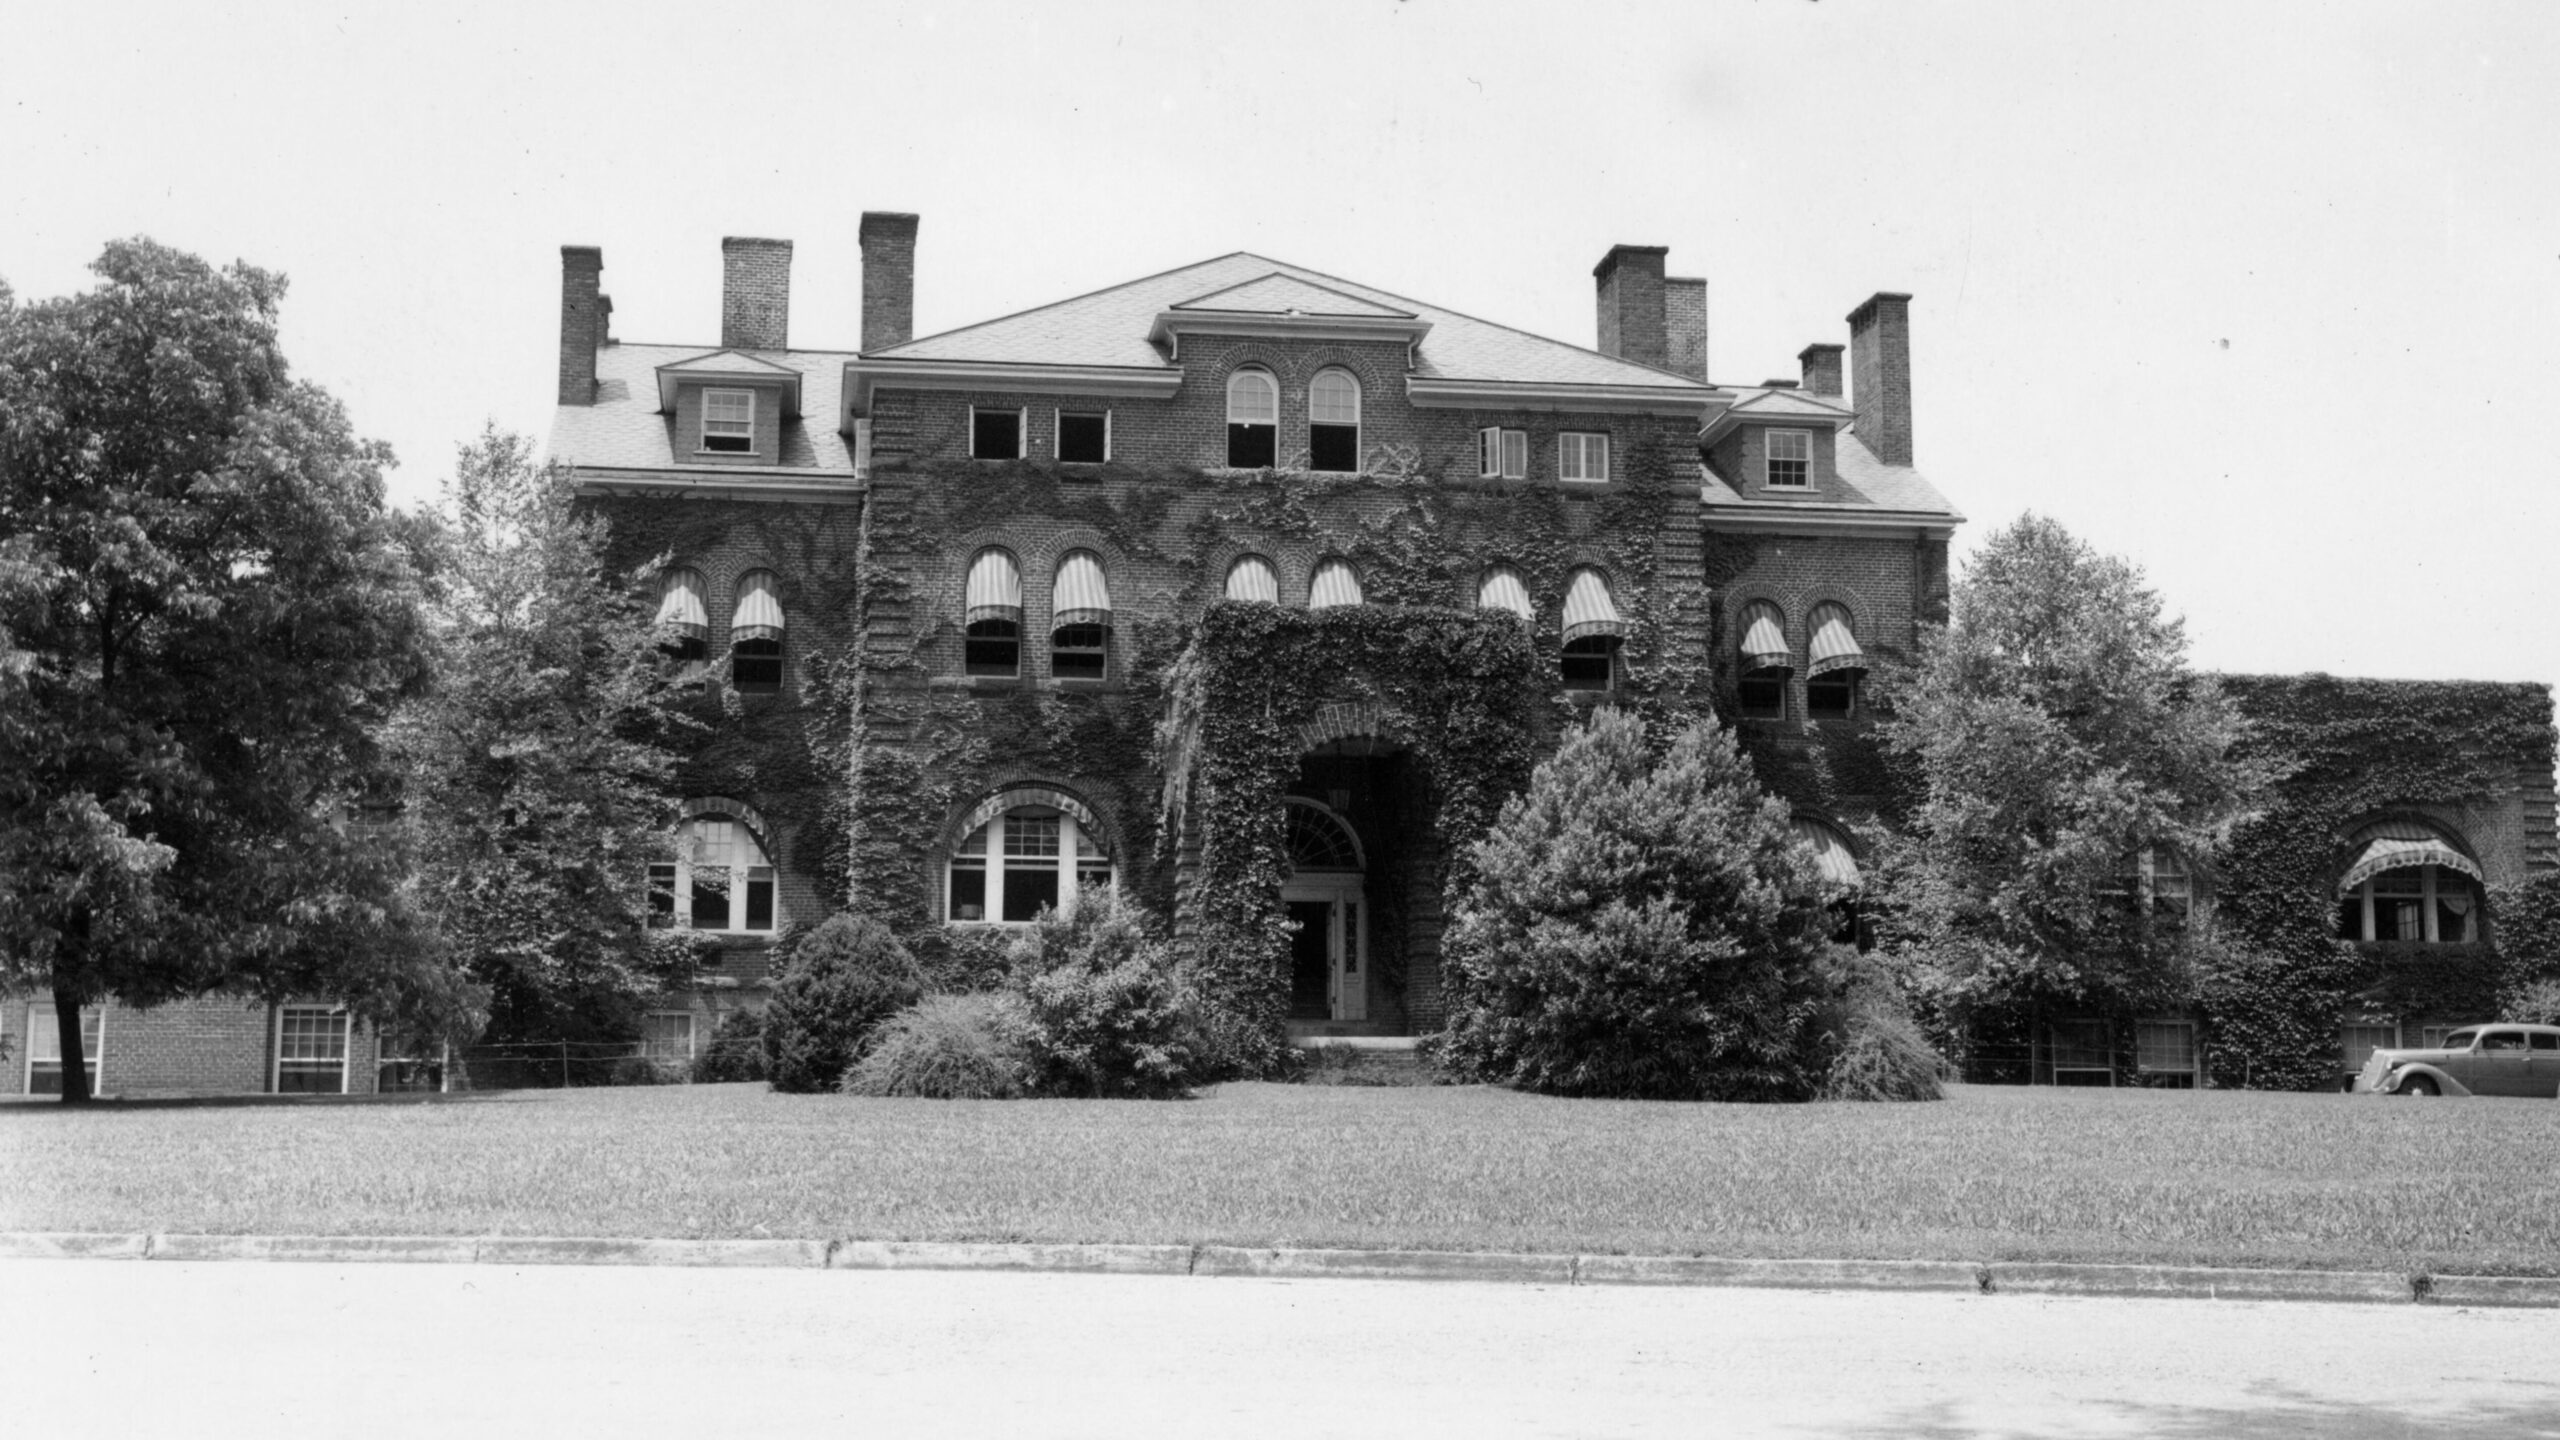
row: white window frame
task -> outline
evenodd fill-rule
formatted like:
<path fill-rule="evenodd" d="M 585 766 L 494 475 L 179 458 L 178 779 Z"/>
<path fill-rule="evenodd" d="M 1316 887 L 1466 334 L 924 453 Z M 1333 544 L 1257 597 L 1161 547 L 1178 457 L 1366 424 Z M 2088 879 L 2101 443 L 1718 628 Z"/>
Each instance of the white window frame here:
<path fill-rule="evenodd" d="M 2417 942 L 2395 939 L 2386 941 L 2376 935 L 2375 881 L 2392 870 L 2380 871 L 2360 882 L 2355 893 L 2361 903 L 2360 937 L 2357 943 L 2475 943 L 2480 933 L 2479 913 L 2483 898 L 2478 885 L 2466 886 L 2472 908 L 2463 915 L 2468 936 L 2450 941 L 2440 938 L 2439 890 L 2438 877 L 2444 867 L 2428 864 L 2416 867 L 2422 871 L 2420 890 L 2422 932 Z M 2390 898 L 2403 898 L 2395 892 Z"/>
<path fill-rule="evenodd" d="M 1527 430 L 1493 426 L 1480 429 L 1479 462 L 1479 478 L 1492 478 L 1526 480 L 1528 469 L 1529 436 Z"/>
<path fill-rule="evenodd" d="M 1799 429 L 1772 429 L 1766 432 L 1763 463 L 1765 488 L 1804 491 L 1814 489 L 1813 469 L 1814 452 L 1812 431 Z M 1802 464 L 1804 468 L 1802 482 L 1782 482 L 1776 478 L 1776 465 L 1782 461 Z M 1781 456 L 1778 452 L 1781 439 L 1800 443 L 1804 452 L 1800 455 Z"/>
<path fill-rule="evenodd" d="M 21 1094 L 34 1094 L 33 1080 L 35 1067 L 41 1058 L 38 1054 L 38 1036 L 44 1036 L 53 1052 L 48 1060 L 58 1068 L 61 1064 L 57 1007 L 50 1002 L 38 1001 L 29 1004 Z M 84 1035 L 84 1069 L 91 1072 L 90 1094 L 100 1094 L 105 1071 L 103 1066 L 106 1006 L 81 1006 Z M 86 1033 L 91 1012 L 97 1017 L 95 1043 L 91 1044 Z"/>
<path fill-rule="evenodd" d="M 1104 442 L 1102 459 L 1098 462 L 1065 461 L 1062 451 L 1062 421 L 1065 414 L 1089 415 L 1097 412 L 1085 409 L 1069 411 L 1061 407 L 1053 407 L 1052 426 L 1052 457 L 1063 464 L 1110 463 L 1113 457 L 1113 412 L 1108 406 L 1098 411 L 1104 421 Z"/>
<path fill-rule="evenodd" d="M 1560 482 L 1603 485 L 1610 481 L 1610 436 L 1605 432 L 1563 431 L 1558 433 L 1558 471 Z"/>
<path fill-rule="evenodd" d="M 643 1016 L 643 1057 L 652 1061 L 665 1061 L 672 1060 L 688 1062 L 696 1058 L 698 1026 L 694 1014 L 689 1010 L 657 1010 L 648 1012 Z M 668 1020 L 682 1020 L 682 1049 L 680 1054 L 661 1054 L 655 1040 L 650 1036 L 648 1028 L 651 1022 Z"/>
<path fill-rule="evenodd" d="M 1351 471 L 1334 473 L 1358 473 L 1364 440 L 1365 410 L 1364 388 L 1357 375 L 1344 366 L 1325 366 L 1310 378 L 1307 392 L 1310 462 L 1312 468 L 1313 428 L 1319 424 L 1337 428 L 1347 426 L 1352 432 L 1353 467 Z M 1316 412 L 1316 384 L 1330 376 L 1338 376 L 1350 386 L 1351 417 L 1348 421 L 1320 418 Z"/>
<path fill-rule="evenodd" d="M 351 1016 L 344 1006 L 321 1004 L 282 1004 L 275 1007 L 271 1045 L 270 1070 L 268 1094 L 281 1094 L 281 1079 L 285 1058 L 282 1054 L 286 1017 L 296 1013 L 317 1013 L 335 1019 L 339 1030 L 338 1095 L 350 1094 L 350 1068 L 354 1047 L 354 1031 Z"/>
<path fill-rule="evenodd" d="M 1244 366 L 1235 371 L 1228 377 L 1226 393 L 1226 424 L 1265 425 L 1277 428 L 1280 406 L 1280 389 L 1276 375 L 1269 370 L 1255 366 Z M 1238 417 L 1236 401 L 1238 383 L 1249 377 L 1259 380 L 1266 391 L 1271 411 L 1267 418 Z"/>
<path fill-rule="evenodd" d="M 672 864 L 675 876 L 669 928 L 693 930 L 697 933 L 751 936 L 777 936 L 784 924 L 781 888 L 776 870 L 762 842 L 744 822 L 727 815 L 715 813 L 688 818 L 681 829 L 675 859 L 649 862 L 653 870 Z M 692 925 L 694 864 L 681 837 L 696 824 L 731 824 L 764 863 L 703 867 L 728 870 L 728 924 L 715 929 Z M 773 886 L 771 925 L 761 928 L 747 928 L 749 885 L 760 880 Z"/>
<path fill-rule="evenodd" d="M 756 429 L 756 392 L 751 389 L 707 388 L 702 391 L 699 440 L 701 454 L 754 454 L 759 450 Z M 715 402 L 727 402 L 743 399 L 746 409 L 743 431 L 715 428 L 740 424 L 732 418 L 715 418 L 713 413 Z M 715 434 L 725 438 L 743 438 L 748 442 L 744 450 L 714 450 L 709 442 Z"/>
<path fill-rule="evenodd" d="M 2135 1070 L 2137 1075 L 2185 1075 L 2200 1087 L 2204 1068 L 2204 1057 L 2198 1026 L 2192 1018 L 2178 1016 L 2144 1016 L 2135 1020 Z M 2151 1065 L 2146 1058 L 2145 1045 L 2146 1032 L 2163 1029 L 2184 1031 L 2183 1047 L 2189 1063 L 2182 1069 Z"/>
<path fill-rule="evenodd" d="M 983 827 L 986 842 L 978 854 L 985 880 L 981 917 L 974 920 L 957 918 L 952 898 L 952 863 L 963 860 L 968 852 L 957 850 L 944 866 L 945 882 L 943 913 L 948 924 L 1021 928 L 1035 922 L 1004 920 L 1005 831 L 1008 820 L 1016 814 L 1045 811 L 1051 807 L 1036 805 L 1020 805 L 990 817 Z M 1071 914 L 1081 891 L 1079 875 L 1083 826 L 1074 814 L 1062 809 L 1056 811 L 1059 821 L 1059 914 Z M 1107 851 L 1096 843 L 1110 872 L 1107 888 L 1117 889 L 1119 870 Z"/>
<path fill-rule="evenodd" d="M 1013 407 L 1012 412 L 1016 419 L 1016 451 L 1010 456 L 980 456 L 976 450 L 976 417 L 982 413 L 1005 413 L 1006 407 L 971 405 L 970 412 L 969 458 L 980 460 L 1024 459 L 1028 452 L 1028 406 Z"/>

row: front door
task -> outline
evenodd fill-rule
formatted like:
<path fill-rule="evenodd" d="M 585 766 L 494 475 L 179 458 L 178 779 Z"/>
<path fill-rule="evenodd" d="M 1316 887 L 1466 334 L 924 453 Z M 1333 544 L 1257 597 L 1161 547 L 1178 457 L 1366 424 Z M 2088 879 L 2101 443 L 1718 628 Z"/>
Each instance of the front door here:
<path fill-rule="evenodd" d="M 1337 881 L 1329 877 L 1319 883 L 1293 882 L 1283 894 L 1288 916 L 1293 926 L 1290 1018 L 1354 1021 L 1366 1018 L 1367 969 L 1364 894 L 1356 876 Z"/>
<path fill-rule="evenodd" d="M 1287 902 L 1288 917 L 1295 928 L 1292 938 L 1292 964 L 1289 1018 L 1319 1020 L 1332 1018 L 1332 971 L 1331 938 L 1333 902 L 1328 899 L 1304 900 L 1292 899 Z"/>

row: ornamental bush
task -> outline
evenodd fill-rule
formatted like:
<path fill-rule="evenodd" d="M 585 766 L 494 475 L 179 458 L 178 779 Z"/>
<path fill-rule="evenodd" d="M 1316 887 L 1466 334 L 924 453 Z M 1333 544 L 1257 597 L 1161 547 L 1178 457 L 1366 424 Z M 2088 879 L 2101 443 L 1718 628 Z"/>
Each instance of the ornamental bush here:
<path fill-rule="evenodd" d="M 1087 1097 L 1161 1098 L 1179 1095 L 1202 1072 L 1206 1054 L 1201 996 L 1168 944 L 1154 936 L 1148 913 L 1134 901 L 1106 891 L 1082 897 L 1070 917 L 1048 912 L 1017 941 L 1011 956 L 1013 989 L 1025 1002 L 1032 1088 L 1046 1094 Z"/>
<path fill-rule="evenodd" d="M 847 1095 L 947 1099 L 1009 1099 L 1024 1095 L 1029 1074 L 1029 1011 L 1021 997 L 1003 991 L 954 995 L 930 995 L 879 1025 L 861 1059 L 846 1071 L 840 1088 Z"/>
<path fill-rule="evenodd" d="M 922 975 L 912 954 L 887 926 L 868 917 L 839 912 L 808 932 L 792 934 L 774 952 L 778 976 L 764 1019 L 764 1043 L 770 1083 L 777 1092 L 812 1093 L 833 1090 L 876 1026 L 921 997 Z"/>
<path fill-rule="evenodd" d="M 766 1080 L 767 1060 L 764 1045 L 763 1011 L 743 1008 L 730 1011 L 723 1017 L 703 1051 L 693 1059 L 692 1080 L 696 1083 L 723 1083 Z"/>
<path fill-rule="evenodd" d="M 1847 1101 L 1926 1101 L 1942 1099 L 1948 1064 L 1924 1035 L 1901 989 L 1882 969 L 1846 946 L 1834 946 L 1829 961 L 1831 995 L 1816 1021 L 1817 1043 L 1827 1056 L 1818 1092 L 1820 1099 Z"/>
<path fill-rule="evenodd" d="M 1792 835 L 1785 806 L 1763 794 L 1729 733 L 1704 721 L 1684 728 L 1657 757 L 1638 719 L 1604 710 L 1545 762 L 1471 853 L 1473 876 L 1443 945 L 1449 1014 L 1443 1058 L 1462 1073 L 1559 1094 L 1688 1099 L 1804 1099 L 1821 1080 L 1819 1046 L 1808 1024 L 1824 996 L 1825 896 L 1812 859 Z"/>

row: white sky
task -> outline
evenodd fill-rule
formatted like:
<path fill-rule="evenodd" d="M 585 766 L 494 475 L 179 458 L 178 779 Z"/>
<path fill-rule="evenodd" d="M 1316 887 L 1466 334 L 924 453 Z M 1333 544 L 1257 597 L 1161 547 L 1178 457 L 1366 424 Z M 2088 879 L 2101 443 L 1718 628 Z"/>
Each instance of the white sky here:
<path fill-rule="evenodd" d="M 541 437 L 552 405 L 560 244 L 601 244 L 621 339 L 714 343 L 722 234 L 794 239 L 794 341 L 850 348 L 858 337 L 857 217 L 864 208 L 919 211 L 918 333 L 965 323 L 1244 248 L 1586 345 L 1594 336 L 1591 267 L 1612 242 L 1669 244 L 1672 273 L 1709 276 L 1716 379 L 1791 376 L 1802 344 L 1846 339 L 1844 315 L 1873 290 L 1912 291 L 1917 462 L 1984 533 L 2032 507 L 2147 567 L 2211 668 L 2560 681 L 2560 478 L 2553 461 L 2560 352 L 2560 6 L 1918 4 L 1849 0 L 1549 6 L 1382 0 L 1316 5 L 758 4 L 270 6 L 252 23 L 213 6 L 13 5 L 0 52 L 0 271 L 24 299 L 81 289 L 103 241 L 131 233 L 288 272 L 287 352 L 403 457 L 396 498 L 422 501 L 485 418 Z"/>

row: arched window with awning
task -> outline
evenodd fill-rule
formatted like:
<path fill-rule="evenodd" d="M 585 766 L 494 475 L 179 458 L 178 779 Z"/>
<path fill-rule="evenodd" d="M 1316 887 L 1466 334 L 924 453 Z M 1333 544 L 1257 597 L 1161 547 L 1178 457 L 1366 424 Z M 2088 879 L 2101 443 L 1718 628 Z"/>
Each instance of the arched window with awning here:
<path fill-rule="evenodd" d="M 1237 557 L 1228 568 L 1223 598 L 1236 601 L 1277 604 L 1280 597 L 1276 569 L 1268 558 L 1253 553 Z"/>
<path fill-rule="evenodd" d="M 1797 815 L 1790 823 L 1796 839 L 1812 856 L 1821 880 L 1834 892 L 1827 904 L 1834 918 L 1833 938 L 1843 943 L 1857 943 L 1863 948 L 1870 943 L 1860 927 L 1857 897 L 1862 888 L 1862 877 L 1856 858 L 1845 834 L 1828 822 L 1815 816 Z"/>
<path fill-rule="evenodd" d="M 784 615 L 776 592 L 778 582 L 772 571 L 759 569 L 740 576 L 731 626 L 732 650 L 732 685 L 743 693 L 768 693 L 779 691 L 783 678 Z"/>
<path fill-rule="evenodd" d="M 1868 663 L 1855 636 L 1853 616 L 1845 606 L 1832 601 L 1815 606 L 1808 620 L 1809 638 L 1806 691 L 1808 717 L 1816 719 L 1839 719 L 1851 717 L 1856 711 L 1859 688 Z"/>
<path fill-rule="evenodd" d="M 706 661 L 710 614 L 705 600 L 706 586 L 699 570 L 681 567 L 667 571 L 661 582 L 661 603 L 655 620 L 658 625 L 673 632 L 673 637 L 662 643 L 662 648 L 689 672 L 699 667 Z"/>
<path fill-rule="evenodd" d="M 1364 597 L 1358 573 L 1348 562 L 1339 558 L 1330 558 L 1320 563 L 1315 570 L 1311 585 L 1309 608 L 1313 610 L 1364 604 Z"/>
<path fill-rule="evenodd" d="M 2456 943 L 2480 939 L 2483 873 L 2477 861 L 2450 836 L 2424 820 L 2402 817 L 2371 822 L 2352 833 L 2343 849 L 2343 864 L 2337 888 L 2340 938 L 2361 941 Z"/>
<path fill-rule="evenodd" d="M 1111 620 L 1111 604 L 1102 562 L 1092 550 L 1074 550 L 1060 558 L 1052 590 L 1052 675 L 1064 679 L 1102 679 L 1106 673 Z"/>
<path fill-rule="evenodd" d="M 974 556 L 965 581 L 964 616 L 964 671 L 969 675 L 1008 676 L 1018 675 L 1022 608 L 1019 569 L 1011 553 L 990 547 Z"/>
<path fill-rule="evenodd" d="M 1739 617 L 1737 667 L 1739 708 L 1744 719 L 1784 719 L 1787 685 L 1793 670 L 1792 654 L 1785 638 L 1784 616 L 1774 603 L 1762 600 L 1746 606 Z"/>
<path fill-rule="evenodd" d="M 1574 570 L 1569 580 L 1562 616 L 1562 677 L 1565 688 L 1575 690 L 1607 690 L 1611 686 L 1617 652 L 1622 644 L 1625 627 L 1606 579 L 1597 569 L 1585 567 Z"/>
<path fill-rule="evenodd" d="M 1488 570 L 1480 582 L 1478 603 L 1480 608 L 1507 611 L 1525 621 L 1534 621 L 1534 611 L 1525 582 L 1517 569 L 1507 565 L 1499 565 Z"/>

